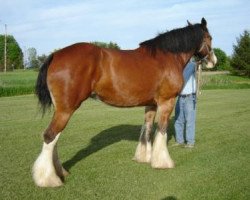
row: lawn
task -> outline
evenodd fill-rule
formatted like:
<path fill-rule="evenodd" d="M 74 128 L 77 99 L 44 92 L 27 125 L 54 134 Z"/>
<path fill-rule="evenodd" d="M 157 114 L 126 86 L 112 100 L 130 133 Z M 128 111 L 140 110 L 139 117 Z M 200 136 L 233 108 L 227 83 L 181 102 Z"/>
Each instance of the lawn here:
<path fill-rule="evenodd" d="M 26 94 L 32 94 L 34 91 L 35 84 L 38 72 L 33 70 L 17 70 L 13 72 L 1 73 L 0 74 L 0 97 L 5 96 L 10 96 Z"/>
<path fill-rule="evenodd" d="M 145 164 L 139 164 L 132 161 L 138 138 L 141 125 L 143 121 L 143 108 L 137 108 L 123 109 L 111 107 L 94 100 L 87 100 L 77 111 L 73 116 L 67 127 L 61 136 L 58 144 L 59 154 L 64 167 L 70 171 L 70 175 L 66 179 L 65 185 L 59 188 L 39 188 L 34 185 L 31 176 L 31 166 L 41 150 L 42 140 L 41 134 L 48 124 L 53 112 L 48 113 L 42 118 L 38 108 L 37 101 L 34 95 L 30 95 L 0 98 L 0 195 L 1 199 L 96 199 L 130 199 L 171 200 L 194 200 L 235 199 L 246 200 L 250 198 L 250 156 L 249 124 L 250 114 L 250 90 L 245 88 L 240 90 L 204 90 L 198 101 L 198 108 L 196 145 L 193 150 L 170 146 L 174 141 L 173 136 L 169 143 L 169 151 L 176 164 L 176 168 L 169 170 L 156 170 Z M 168 133 L 173 134 L 172 120 Z"/>

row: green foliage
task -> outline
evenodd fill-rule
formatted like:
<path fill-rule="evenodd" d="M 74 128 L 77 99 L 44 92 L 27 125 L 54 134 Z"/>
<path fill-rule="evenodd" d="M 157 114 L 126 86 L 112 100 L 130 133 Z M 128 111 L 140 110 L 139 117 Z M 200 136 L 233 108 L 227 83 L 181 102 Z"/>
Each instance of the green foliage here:
<path fill-rule="evenodd" d="M 59 200 L 63 199 L 112 200 L 138 200 L 142 199 L 157 200 L 248 200 L 250 194 L 249 190 L 250 186 L 250 156 L 249 124 L 250 114 L 250 89 L 246 90 L 211 90 L 203 92 L 198 101 L 196 132 L 196 145 L 194 149 L 187 149 L 170 146 L 174 143 L 174 137 L 170 138 L 168 147 L 170 154 L 176 165 L 174 169 L 160 170 L 153 169 L 147 164 L 138 164 L 132 160 L 138 141 L 140 130 L 143 120 L 144 108 L 115 108 L 96 101 L 86 100 L 75 113 L 60 137 L 57 145 L 60 159 L 64 167 L 70 171 L 70 175 L 66 177 L 64 186 L 57 188 L 39 188 L 34 185 L 31 174 L 32 165 L 40 152 L 42 147 L 42 139 L 41 134 L 47 127 L 54 112 L 46 114 L 42 119 L 38 113 L 37 99 L 32 95 L 0 98 L 0 142 L 1 154 L 0 187 L 1 199 L 30 199 L 41 200 L 48 199 Z M 174 129 L 171 125 L 169 134 L 173 134 Z M 173 122 L 173 118 L 169 121 Z"/>
<path fill-rule="evenodd" d="M 7 37 L 7 55 L 6 64 L 7 70 L 21 69 L 24 67 L 23 64 L 23 55 L 22 51 L 20 47 L 13 36 L 9 35 Z M 0 71 L 3 71 L 4 69 L 4 49 L 5 37 L 4 35 L 0 35 Z"/>
<path fill-rule="evenodd" d="M 217 58 L 217 63 L 215 67 L 215 70 L 221 70 L 219 71 L 226 70 L 230 70 L 231 68 L 230 69 L 230 64 L 227 56 L 226 53 L 219 48 L 215 48 L 213 49 L 215 54 Z"/>
<path fill-rule="evenodd" d="M 245 75 L 250 76 L 250 32 L 246 30 L 245 30 L 243 34 L 238 38 L 237 39 L 237 45 L 233 45 L 234 51 L 231 61 L 231 65 L 236 72 L 240 70 L 243 75 Z"/>
<path fill-rule="evenodd" d="M 116 43 L 110 42 L 108 43 L 95 41 L 90 43 L 92 43 L 92 44 L 105 48 L 120 49 L 120 48 Z"/>
<path fill-rule="evenodd" d="M 37 56 L 38 64 L 40 66 L 45 62 L 48 56 L 44 54 L 40 55 L 42 56 Z"/>
<path fill-rule="evenodd" d="M 39 62 L 37 58 L 37 53 L 36 49 L 32 47 L 33 48 L 28 48 L 27 52 L 28 56 L 28 68 L 38 68 L 39 66 Z"/>

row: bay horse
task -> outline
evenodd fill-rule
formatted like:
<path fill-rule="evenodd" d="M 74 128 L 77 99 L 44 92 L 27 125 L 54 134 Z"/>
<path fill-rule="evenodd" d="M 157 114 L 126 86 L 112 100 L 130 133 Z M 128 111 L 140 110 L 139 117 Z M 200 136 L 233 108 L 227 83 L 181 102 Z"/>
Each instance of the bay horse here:
<path fill-rule="evenodd" d="M 40 69 L 37 80 L 36 87 L 36 93 L 44 111 L 53 104 L 54 108 L 54 115 L 48 127 L 43 134 L 44 139 L 42 151 L 35 162 L 33 168 L 33 178 L 36 184 L 41 187 L 52 187 L 61 186 L 65 177 L 68 173 L 63 167 L 58 158 L 56 144 L 61 133 L 67 124 L 74 111 L 79 108 L 82 102 L 95 93 L 100 100 L 110 105 L 120 107 L 126 107 L 145 106 L 145 122 L 142 128 L 138 146 L 135 153 L 134 160 L 138 162 L 145 162 L 150 163 L 153 168 L 165 169 L 174 167 L 174 163 L 169 154 L 167 146 L 167 135 L 166 133 L 169 117 L 173 109 L 176 97 L 183 87 L 183 69 L 192 56 L 194 55 L 207 62 L 209 66 L 214 66 L 216 62 L 216 58 L 212 50 L 212 38 L 208 30 L 206 21 L 203 17 L 201 22 L 193 25 L 189 23 L 187 27 L 176 29 L 160 34 L 152 39 L 142 42 L 138 48 L 133 50 L 118 50 L 103 48 L 87 43 L 78 43 L 64 48 L 51 54 Z M 157 111 L 159 115 L 157 131 L 153 144 L 152 144 L 150 135 L 156 112 Z"/>

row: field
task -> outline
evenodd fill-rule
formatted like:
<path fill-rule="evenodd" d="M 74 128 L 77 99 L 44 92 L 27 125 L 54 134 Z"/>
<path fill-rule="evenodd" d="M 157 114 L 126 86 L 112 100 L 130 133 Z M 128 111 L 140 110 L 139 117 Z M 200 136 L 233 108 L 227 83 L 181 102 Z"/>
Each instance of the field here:
<path fill-rule="evenodd" d="M 139 135 L 140 127 L 143 122 L 143 108 L 120 109 L 108 106 L 93 100 L 87 100 L 73 116 L 58 142 L 59 155 L 64 166 L 71 173 L 66 179 L 65 185 L 59 188 L 39 188 L 34 185 L 31 176 L 31 166 L 41 150 L 42 140 L 41 134 L 48 124 L 53 112 L 48 113 L 42 118 L 38 108 L 37 101 L 34 95 L 29 95 L 0 98 L 0 199 L 88 199 L 124 199 L 177 200 L 195 200 L 234 199 L 246 200 L 250 198 L 250 142 L 249 138 L 250 134 L 250 89 L 235 90 L 204 90 L 198 100 L 198 107 L 196 145 L 193 150 L 170 146 L 174 141 L 173 136 L 169 142 L 169 151 L 176 164 L 176 168 L 169 170 L 156 170 L 145 164 L 139 164 L 132 161 Z M 173 134 L 173 122 L 172 117 L 168 133 Z"/>
<path fill-rule="evenodd" d="M 249 88 L 250 90 L 250 79 L 246 77 L 236 76 L 228 74 L 215 74 L 214 76 L 212 72 L 208 73 L 211 75 L 206 75 L 206 73 L 204 72 L 201 78 L 202 90 L 213 89 L 244 89 Z"/>
<path fill-rule="evenodd" d="M 26 94 L 32 94 L 34 91 L 35 82 L 37 77 L 38 72 L 31 70 L 17 70 L 13 72 L 1 73 L 0 74 L 0 97 L 5 96 L 10 96 Z"/>

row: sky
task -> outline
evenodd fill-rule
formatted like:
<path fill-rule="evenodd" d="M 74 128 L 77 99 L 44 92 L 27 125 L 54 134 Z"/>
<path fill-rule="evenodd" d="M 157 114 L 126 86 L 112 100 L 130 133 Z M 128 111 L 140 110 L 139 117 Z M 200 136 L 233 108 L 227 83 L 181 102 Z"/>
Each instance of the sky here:
<path fill-rule="evenodd" d="M 123 49 L 133 49 L 137 48 L 140 42 L 153 38 L 158 34 L 164 32 L 177 28 L 185 27 L 188 19 L 192 23 L 200 23 L 203 16 L 206 19 L 208 28 L 213 38 L 213 47 L 222 49 L 229 57 L 233 52 L 233 44 L 237 44 L 236 40 L 244 30 L 250 30 L 250 0 L 122 0 L 41 0 L 37 1 L 33 0 L 0 0 L 0 34 L 5 34 L 4 24 L 7 24 L 7 33 L 14 36 L 23 51 L 33 47 L 37 50 L 38 55 L 48 54 L 57 49 L 79 42 L 89 42 L 93 41 L 108 42 L 112 41 L 116 43 Z"/>

